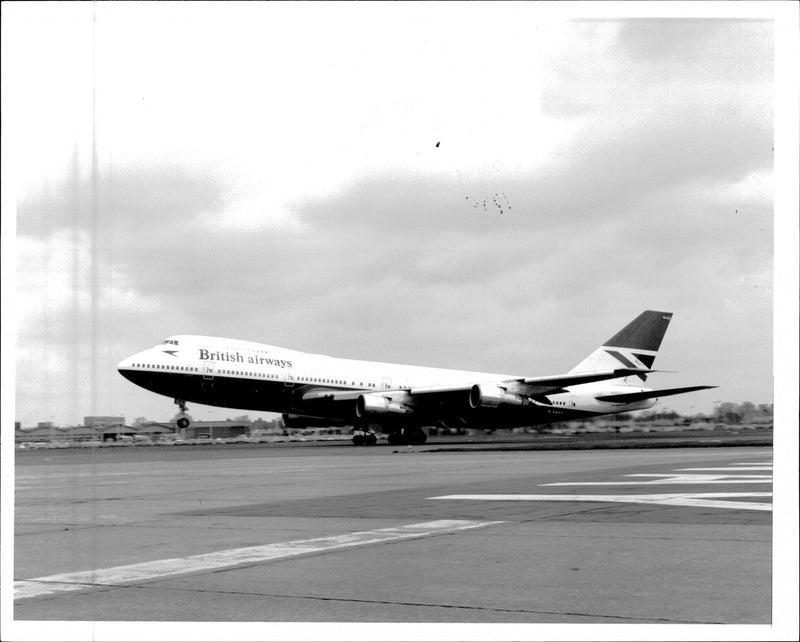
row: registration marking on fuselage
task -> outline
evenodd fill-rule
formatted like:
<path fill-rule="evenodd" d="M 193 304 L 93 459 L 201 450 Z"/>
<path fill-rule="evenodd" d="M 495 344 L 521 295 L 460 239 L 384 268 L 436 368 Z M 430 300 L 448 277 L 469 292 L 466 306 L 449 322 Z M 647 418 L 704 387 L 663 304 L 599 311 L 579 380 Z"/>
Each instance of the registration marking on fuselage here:
<path fill-rule="evenodd" d="M 15 600 L 42 596 L 55 593 L 121 586 L 162 579 L 171 576 L 256 564 L 273 560 L 308 554 L 379 543 L 422 538 L 450 532 L 479 528 L 504 523 L 497 521 L 439 520 L 435 521 L 339 535 L 232 549 L 184 557 L 165 559 L 94 570 L 67 573 L 24 580 L 15 581 Z"/>

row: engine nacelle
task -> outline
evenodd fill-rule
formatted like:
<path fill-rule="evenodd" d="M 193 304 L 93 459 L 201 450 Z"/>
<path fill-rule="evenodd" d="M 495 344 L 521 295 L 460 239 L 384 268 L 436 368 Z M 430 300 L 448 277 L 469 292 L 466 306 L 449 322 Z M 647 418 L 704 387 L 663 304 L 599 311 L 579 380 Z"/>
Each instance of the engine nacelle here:
<path fill-rule="evenodd" d="M 469 404 L 471 408 L 476 409 L 480 407 L 497 407 L 503 405 L 522 406 L 525 402 L 524 398 L 518 395 L 510 393 L 496 385 L 478 384 L 474 384 L 470 390 L 469 399 Z"/>
<path fill-rule="evenodd" d="M 368 394 L 358 396 L 356 403 L 356 415 L 359 419 L 368 415 L 381 414 L 407 414 L 411 412 L 410 408 L 404 404 L 389 398 L 380 395 Z"/>

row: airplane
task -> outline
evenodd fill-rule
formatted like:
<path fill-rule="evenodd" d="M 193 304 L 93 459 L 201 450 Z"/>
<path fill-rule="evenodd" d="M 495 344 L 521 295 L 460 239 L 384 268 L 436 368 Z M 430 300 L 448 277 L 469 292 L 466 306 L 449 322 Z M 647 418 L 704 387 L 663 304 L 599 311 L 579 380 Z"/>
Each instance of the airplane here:
<path fill-rule="evenodd" d="M 565 374 L 533 377 L 445 369 L 345 359 L 297 351 L 255 342 L 198 335 L 177 335 L 121 361 L 118 372 L 133 383 L 155 393 L 171 397 L 180 409 L 176 423 L 183 430 L 190 425 L 186 403 L 193 402 L 212 406 L 282 413 L 284 424 L 290 427 L 327 426 L 353 426 L 354 445 L 373 445 L 378 441 L 374 427 L 388 433 L 389 444 L 422 444 L 426 442 L 425 426 L 496 428 L 529 426 L 653 408 L 658 398 L 717 387 L 707 385 L 654 390 L 644 386 L 657 354 L 673 314 L 647 309 Z"/>

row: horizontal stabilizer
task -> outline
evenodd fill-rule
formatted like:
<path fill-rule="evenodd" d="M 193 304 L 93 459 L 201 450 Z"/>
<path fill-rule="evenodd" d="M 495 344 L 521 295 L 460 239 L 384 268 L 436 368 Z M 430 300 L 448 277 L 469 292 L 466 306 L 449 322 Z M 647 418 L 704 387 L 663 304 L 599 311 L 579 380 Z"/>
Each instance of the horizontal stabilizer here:
<path fill-rule="evenodd" d="M 647 399 L 664 397 L 707 389 L 715 388 L 718 386 L 695 386 L 691 387 L 676 388 L 659 390 L 649 390 L 641 392 L 610 394 L 600 395 L 595 398 L 598 400 L 619 403 L 630 403 Z"/>

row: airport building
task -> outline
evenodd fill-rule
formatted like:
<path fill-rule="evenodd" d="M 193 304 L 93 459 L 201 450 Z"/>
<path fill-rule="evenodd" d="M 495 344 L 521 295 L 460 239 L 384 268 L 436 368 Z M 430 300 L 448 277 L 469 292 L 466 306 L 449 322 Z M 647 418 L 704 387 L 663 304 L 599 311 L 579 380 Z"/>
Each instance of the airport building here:
<path fill-rule="evenodd" d="M 161 441 L 165 439 L 226 439 L 244 436 L 267 436 L 284 434 L 284 427 L 280 421 L 251 420 L 246 417 L 214 421 L 193 421 L 189 427 L 183 430 L 178 429 L 174 420 L 167 422 L 144 421 L 138 420 L 132 425 L 125 425 L 125 417 L 85 417 L 82 426 L 57 427 L 51 422 L 40 422 L 36 427 L 24 428 L 17 422 L 15 426 L 15 443 L 33 442 L 56 443 L 85 442 L 152 441 Z"/>
<path fill-rule="evenodd" d="M 226 439 L 244 436 L 264 436 L 284 434 L 284 428 L 280 421 L 251 420 L 245 416 L 235 419 L 200 421 L 193 421 L 185 430 L 177 430 L 182 439 Z"/>
<path fill-rule="evenodd" d="M 123 423 L 115 423 L 111 425 L 101 422 L 92 422 L 88 425 L 61 427 L 53 426 L 51 422 L 43 422 L 33 428 L 15 427 L 15 443 L 32 442 L 58 443 L 108 441 L 115 441 L 126 438 L 133 439 L 158 439 L 161 435 L 174 433 L 174 428 L 168 424 L 154 422 L 150 422 L 136 426 L 128 426 Z"/>
<path fill-rule="evenodd" d="M 250 435 L 251 425 L 251 421 L 232 421 L 227 420 L 223 421 L 193 421 L 188 428 L 179 431 L 182 437 L 186 439 L 217 439 L 221 438 L 225 439 L 235 437 Z"/>
<path fill-rule="evenodd" d="M 121 416 L 88 416 L 84 418 L 83 425 L 89 427 L 100 427 L 104 426 L 107 427 L 124 425 L 125 421 L 125 417 Z"/>

